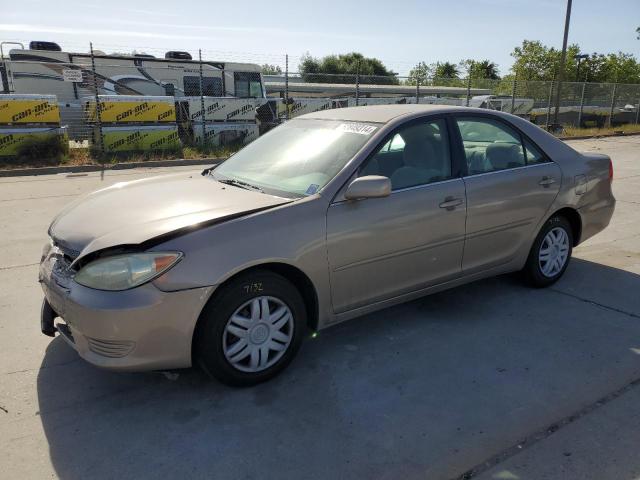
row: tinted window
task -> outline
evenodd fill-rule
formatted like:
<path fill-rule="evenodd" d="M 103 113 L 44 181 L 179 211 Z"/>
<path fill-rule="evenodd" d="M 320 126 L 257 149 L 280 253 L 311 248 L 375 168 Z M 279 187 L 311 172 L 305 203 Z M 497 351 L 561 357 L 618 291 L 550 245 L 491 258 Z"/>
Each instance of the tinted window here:
<path fill-rule="evenodd" d="M 394 190 L 445 180 L 451 177 L 451 165 L 448 136 L 444 119 L 428 122 L 416 123 L 402 128 L 387 142 L 380 149 L 360 171 L 360 176 L 371 175 L 381 175 L 390 178 Z"/>
<path fill-rule="evenodd" d="M 457 122 L 463 142 L 467 166 L 469 175 L 525 166 L 525 155 L 519 134 L 502 123 L 490 119 L 480 118 L 458 118 Z"/>
<path fill-rule="evenodd" d="M 221 78 L 202 77 L 202 88 L 203 92 L 202 95 L 209 96 L 223 96 L 222 82 Z M 184 92 L 185 96 L 200 96 L 200 76 L 183 76 L 184 88 Z"/>
<path fill-rule="evenodd" d="M 547 159 L 543 153 L 529 141 L 525 139 L 524 143 L 526 154 L 526 162 L 529 166 L 529 164 L 534 164 L 543 163 L 547 161 Z"/>
<path fill-rule="evenodd" d="M 259 73 L 255 72 L 234 72 L 235 91 L 235 95 L 240 98 L 255 97 L 262 97 L 262 86 Z"/>

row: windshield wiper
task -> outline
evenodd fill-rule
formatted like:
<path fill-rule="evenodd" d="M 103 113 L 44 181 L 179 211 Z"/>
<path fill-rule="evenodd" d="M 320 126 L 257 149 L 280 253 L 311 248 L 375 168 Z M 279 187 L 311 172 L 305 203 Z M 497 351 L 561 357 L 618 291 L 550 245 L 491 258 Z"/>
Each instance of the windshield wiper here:
<path fill-rule="evenodd" d="M 253 190 L 261 192 L 259 193 L 264 193 L 264 192 L 261 188 L 251 184 L 235 179 L 221 179 L 217 180 L 217 181 L 224 184 L 236 186 L 240 188 L 243 188 L 249 190 Z"/>

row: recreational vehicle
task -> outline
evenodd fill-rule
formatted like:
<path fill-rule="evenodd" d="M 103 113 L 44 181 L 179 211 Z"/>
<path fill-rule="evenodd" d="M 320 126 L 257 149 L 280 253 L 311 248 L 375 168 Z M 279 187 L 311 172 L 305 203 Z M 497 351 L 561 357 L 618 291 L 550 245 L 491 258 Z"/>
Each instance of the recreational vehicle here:
<path fill-rule="evenodd" d="M 50 42 L 31 42 L 27 50 L 20 43 L 6 54 L 1 49 L 9 45 L 6 41 L 0 45 L 0 93 L 15 94 L 39 94 L 56 95 L 60 108 L 62 123 L 68 125 L 70 136 L 77 137 L 86 134 L 83 122 L 83 100 L 94 95 L 170 96 L 180 100 L 203 95 L 207 97 L 229 98 L 230 103 L 239 98 L 254 99 L 258 107 L 266 102 L 266 93 L 259 65 L 254 64 L 203 60 L 193 60 L 188 52 L 168 51 L 163 59 L 145 54 L 107 54 L 95 50 L 93 56 L 88 53 L 75 53 L 63 52 L 57 44 Z M 260 120 L 267 125 L 274 120 L 268 109 Z"/>
<path fill-rule="evenodd" d="M 118 54 L 109 55 L 96 51 L 93 57 L 88 53 L 74 53 L 62 52 L 59 46 L 46 42 L 31 42 L 29 49 L 20 48 L 10 50 L 7 56 L 2 58 L 1 76 L 4 93 L 55 94 L 61 103 L 73 103 L 84 97 L 95 93 L 95 85 L 99 94 L 115 95 L 167 95 L 180 97 L 201 96 L 201 82 L 203 95 L 220 97 L 227 96 L 245 98 L 265 98 L 265 92 L 259 66 L 255 64 L 195 60 L 186 52 L 167 52 L 164 59 L 145 54 L 122 55 Z M 95 74 L 91 61 L 95 62 Z M 202 83 L 199 75 L 202 67 Z"/>

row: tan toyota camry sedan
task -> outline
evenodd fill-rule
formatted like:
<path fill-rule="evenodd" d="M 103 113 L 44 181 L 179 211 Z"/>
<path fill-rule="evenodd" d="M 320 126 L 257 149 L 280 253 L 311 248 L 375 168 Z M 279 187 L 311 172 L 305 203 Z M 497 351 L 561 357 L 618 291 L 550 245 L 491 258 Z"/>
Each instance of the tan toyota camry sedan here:
<path fill-rule="evenodd" d="M 181 173 L 116 184 L 73 202 L 56 217 L 49 228 L 50 241 L 43 250 L 39 276 L 45 295 L 41 317 L 42 333 L 53 336 L 57 332 L 88 362 L 108 369 L 133 371 L 181 368 L 197 364 L 222 381 L 234 385 L 254 384 L 274 376 L 289 364 L 307 333 L 366 313 L 481 278 L 517 271 L 535 288 L 550 285 L 565 272 L 574 246 L 607 227 L 614 209 L 611 160 L 605 155 L 581 154 L 529 122 L 505 113 L 460 107 L 391 105 L 340 109 L 307 114 L 275 128 L 221 164 L 201 172 Z"/>

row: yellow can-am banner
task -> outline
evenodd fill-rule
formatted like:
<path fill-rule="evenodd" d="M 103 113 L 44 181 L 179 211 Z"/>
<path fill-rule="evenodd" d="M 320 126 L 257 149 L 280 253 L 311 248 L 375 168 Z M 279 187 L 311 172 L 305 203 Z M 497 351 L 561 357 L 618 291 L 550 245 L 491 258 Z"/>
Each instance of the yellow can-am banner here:
<path fill-rule="evenodd" d="M 64 130 L 56 128 L 55 129 L 43 128 L 23 129 L 0 129 L 0 157 L 5 157 L 18 156 L 22 147 L 37 144 L 37 142 L 46 142 L 51 140 L 55 137 L 60 137 L 64 135 Z"/>
<path fill-rule="evenodd" d="M 181 147 L 177 127 L 173 126 L 162 127 L 146 126 L 140 127 L 108 127 L 102 129 L 102 136 L 104 149 L 108 152 L 141 151 L 152 151 L 173 149 L 177 149 Z"/>
<path fill-rule="evenodd" d="M 175 106 L 173 97 L 148 96 L 144 97 L 128 96 L 109 96 L 99 95 L 100 113 L 100 119 L 102 123 L 127 123 L 138 122 L 142 123 L 147 122 L 159 123 L 176 122 Z M 88 122 L 97 122 L 97 118 L 94 98 L 84 100 L 86 118 Z"/>
<path fill-rule="evenodd" d="M 17 95 L 9 94 L 7 95 L 0 95 L 0 124 L 9 125 L 18 125 L 44 123 L 49 124 L 60 124 L 60 115 L 56 97 L 53 95 Z"/>

